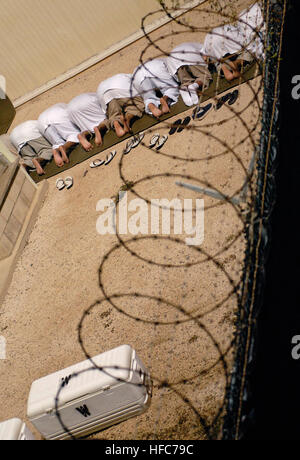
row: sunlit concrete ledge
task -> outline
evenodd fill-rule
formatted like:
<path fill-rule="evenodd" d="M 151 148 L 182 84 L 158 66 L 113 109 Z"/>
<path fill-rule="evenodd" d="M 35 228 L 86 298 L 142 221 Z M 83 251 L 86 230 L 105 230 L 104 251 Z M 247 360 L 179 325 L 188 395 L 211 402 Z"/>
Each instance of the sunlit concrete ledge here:
<path fill-rule="evenodd" d="M 23 223 L 22 228 L 12 250 L 11 254 L 6 258 L 0 261 L 0 304 L 1 304 L 5 296 L 10 283 L 18 260 L 27 242 L 34 225 L 40 209 L 43 203 L 49 185 L 47 179 L 36 186 L 36 191 L 26 216 Z M 24 174 L 28 175 L 24 170 Z M 23 167 L 20 171 L 22 172 Z"/>

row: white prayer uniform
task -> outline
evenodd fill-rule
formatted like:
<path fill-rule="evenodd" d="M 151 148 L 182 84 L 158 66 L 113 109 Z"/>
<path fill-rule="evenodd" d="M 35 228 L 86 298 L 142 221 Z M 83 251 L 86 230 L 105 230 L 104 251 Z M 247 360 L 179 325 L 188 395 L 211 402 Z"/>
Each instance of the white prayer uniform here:
<path fill-rule="evenodd" d="M 58 103 L 44 111 L 38 118 L 38 124 L 40 132 L 52 145 L 53 148 L 55 149 L 67 142 L 71 142 L 78 143 L 78 135 L 80 131 L 72 122 L 69 117 L 67 104 L 63 103 Z"/>
<path fill-rule="evenodd" d="M 240 33 L 244 38 L 243 46 L 253 55 L 257 57 L 257 59 L 264 59 L 264 42 L 265 26 L 264 19 L 261 8 L 258 1 L 249 9 L 241 13 L 239 22 L 238 26 Z"/>
<path fill-rule="evenodd" d="M 264 53 L 263 33 L 264 31 L 264 21 L 261 9 L 258 3 L 256 3 L 249 9 L 245 10 L 240 14 L 237 25 L 230 24 L 220 27 L 215 28 L 211 33 L 207 34 L 204 42 L 203 53 L 213 59 L 221 59 L 226 53 L 234 54 L 243 50 L 249 51 L 251 55 L 255 56 L 259 59 L 263 59 Z M 258 33 L 253 29 L 256 29 L 260 32 Z"/>
<path fill-rule="evenodd" d="M 10 135 L 11 142 L 17 150 L 19 152 L 25 144 L 33 140 L 41 137 L 41 134 L 38 128 L 38 120 L 30 120 L 25 122 L 24 122 L 19 125 L 13 129 Z"/>
<path fill-rule="evenodd" d="M 78 96 L 71 100 L 68 106 L 68 110 L 69 116 L 71 120 L 74 124 L 80 128 L 81 132 L 88 131 L 93 132 L 95 126 L 97 126 L 106 119 L 106 115 L 101 107 L 96 93 L 86 93 Z"/>
<path fill-rule="evenodd" d="M 145 109 L 146 113 L 151 114 L 151 112 L 148 108 L 148 104 L 152 103 L 158 108 L 160 104 L 160 99 L 156 96 L 155 89 L 159 89 L 163 96 L 167 96 L 174 101 L 171 105 L 175 104 L 178 100 L 179 94 L 179 87 L 177 82 L 170 74 L 166 64 L 165 59 L 154 59 L 146 62 L 137 67 L 133 73 L 133 83 L 140 96 L 144 98 Z"/>
<path fill-rule="evenodd" d="M 108 104 L 114 99 L 127 98 L 132 98 L 138 95 L 137 91 L 133 85 L 132 80 L 132 74 L 117 74 L 107 79 L 100 83 L 97 90 L 97 94 L 100 105 L 104 113 L 106 113 Z"/>
<path fill-rule="evenodd" d="M 207 67 L 207 65 L 202 56 L 203 54 L 203 44 L 196 42 L 186 42 L 188 43 L 183 43 L 173 49 L 170 54 L 166 59 L 167 66 L 170 74 L 172 76 L 178 81 L 176 74 L 179 68 L 183 66 L 190 65 L 201 65 Z"/>

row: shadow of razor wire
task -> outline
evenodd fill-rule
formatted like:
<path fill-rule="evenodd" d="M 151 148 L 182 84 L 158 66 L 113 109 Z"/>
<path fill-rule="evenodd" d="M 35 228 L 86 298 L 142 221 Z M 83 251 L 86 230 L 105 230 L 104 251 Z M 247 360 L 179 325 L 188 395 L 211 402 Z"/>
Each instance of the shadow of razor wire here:
<path fill-rule="evenodd" d="M 240 193 L 234 197 L 230 197 L 214 189 L 204 188 L 193 184 L 189 184 L 184 182 L 178 181 L 175 182 L 176 185 L 211 197 L 220 200 L 229 202 L 235 205 L 239 205 L 242 203 L 246 203 L 248 189 L 249 179 L 252 175 L 254 171 L 255 161 L 256 155 L 256 151 L 254 151 L 250 163 L 244 183 Z M 117 231 L 116 226 L 116 204 L 112 202 L 113 224 L 114 230 Z M 123 199 L 126 194 L 126 191 L 119 191 L 119 202 Z"/>
<path fill-rule="evenodd" d="M 179 181 L 176 181 L 175 184 L 179 186 L 214 198 L 220 200 L 229 202 L 234 205 L 238 205 L 246 202 L 249 181 L 249 177 L 251 177 L 254 171 L 255 159 L 256 155 L 256 151 L 254 151 L 249 167 L 247 171 L 247 176 L 245 180 L 241 191 L 238 195 L 234 197 L 230 197 L 217 191 L 213 189 L 205 188 L 195 185 Z"/>

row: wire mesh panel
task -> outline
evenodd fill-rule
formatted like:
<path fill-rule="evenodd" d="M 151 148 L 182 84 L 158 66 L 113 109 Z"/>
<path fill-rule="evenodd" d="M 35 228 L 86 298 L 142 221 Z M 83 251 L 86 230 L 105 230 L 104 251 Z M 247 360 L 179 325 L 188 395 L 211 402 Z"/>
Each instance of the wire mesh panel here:
<path fill-rule="evenodd" d="M 251 375 L 255 358 L 257 321 L 262 304 L 265 275 L 264 269 L 267 260 L 272 234 L 270 224 L 270 219 L 276 198 L 275 175 L 275 170 L 277 162 L 278 146 L 279 114 L 279 73 L 284 21 L 286 10 L 286 2 L 265 2 L 265 13 L 268 25 L 266 37 L 266 63 L 264 75 L 264 98 L 262 114 L 262 127 L 257 164 L 257 173 L 256 194 L 252 211 L 248 216 L 246 235 L 247 239 L 247 246 L 241 296 L 242 301 L 237 324 L 236 339 L 237 337 L 235 363 L 230 388 L 228 392 L 228 404 L 226 420 L 224 427 L 224 439 L 240 439 L 254 421 L 254 415 L 251 404 Z"/>

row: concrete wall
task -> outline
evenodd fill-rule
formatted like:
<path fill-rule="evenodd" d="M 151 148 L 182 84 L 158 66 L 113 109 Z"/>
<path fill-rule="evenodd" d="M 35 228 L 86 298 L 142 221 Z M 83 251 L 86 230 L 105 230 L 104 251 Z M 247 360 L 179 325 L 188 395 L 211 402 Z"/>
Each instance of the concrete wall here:
<path fill-rule="evenodd" d="M 0 36 L 1 50 L 1 73 L 6 79 L 6 90 L 10 97 L 14 101 L 78 65 L 93 56 L 103 52 L 141 29 L 141 21 L 144 16 L 153 11 L 160 10 L 160 12 L 150 18 L 148 24 L 164 16 L 158 0 L 93 0 L 0 0 L 1 22 Z M 168 4 L 174 3 L 168 0 Z M 186 0 L 180 0 L 183 4 Z"/>
<path fill-rule="evenodd" d="M 12 163 L 8 161 L 5 169 L 0 176 L 0 305 L 10 284 L 15 269 L 16 263 L 24 248 L 34 224 L 48 188 L 48 183 L 45 179 L 41 184 L 37 185 L 33 182 L 23 167 L 18 164 L 18 159 Z"/>
<path fill-rule="evenodd" d="M 2 187 L 0 190 L 0 260 L 3 260 L 11 255 L 16 244 L 31 205 L 37 191 L 37 186 L 31 180 L 22 167 L 16 164 L 11 164 L 0 178 Z"/>

